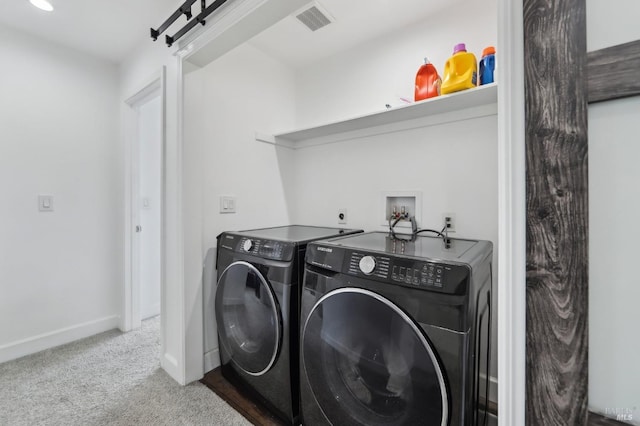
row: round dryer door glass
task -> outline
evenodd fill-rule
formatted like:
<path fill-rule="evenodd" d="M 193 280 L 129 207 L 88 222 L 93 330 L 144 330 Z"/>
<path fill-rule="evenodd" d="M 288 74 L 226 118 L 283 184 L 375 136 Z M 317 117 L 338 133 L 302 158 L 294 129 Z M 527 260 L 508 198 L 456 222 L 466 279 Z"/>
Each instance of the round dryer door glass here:
<path fill-rule="evenodd" d="M 367 290 L 351 288 L 343 288 L 329 293 L 319 300 L 313 308 L 304 325 L 302 339 L 303 378 L 310 387 L 316 400 L 327 419 L 334 425 L 446 425 L 448 420 L 448 405 L 447 389 L 442 370 L 433 348 L 419 326 L 400 309 L 386 298 Z"/>
<path fill-rule="evenodd" d="M 232 361 L 241 369 L 250 375 L 260 375 L 268 371 L 274 363 L 279 350 L 281 331 L 281 314 L 272 289 L 262 274 L 252 265 L 246 262 L 235 262 L 226 268 L 221 275 L 218 282 L 215 305 L 217 323 L 220 343 L 230 355 Z"/>

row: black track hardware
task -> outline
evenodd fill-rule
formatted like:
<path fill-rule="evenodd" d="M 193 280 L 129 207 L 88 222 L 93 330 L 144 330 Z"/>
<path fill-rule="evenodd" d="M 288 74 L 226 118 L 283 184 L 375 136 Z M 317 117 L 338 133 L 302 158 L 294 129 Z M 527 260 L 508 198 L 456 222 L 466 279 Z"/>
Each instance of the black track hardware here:
<path fill-rule="evenodd" d="M 160 34 L 161 34 L 175 22 L 178 18 L 184 14 L 189 21 L 192 17 L 191 8 L 192 4 L 198 0 L 187 0 L 157 29 L 151 28 L 150 30 L 150 34 L 153 41 L 156 41 Z"/>
<path fill-rule="evenodd" d="M 158 37 L 182 15 L 186 16 L 188 21 L 186 25 L 175 33 L 173 36 L 166 35 L 165 38 L 166 43 L 169 47 L 197 25 L 200 24 L 204 26 L 206 22 L 205 18 L 214 12 L 228 0 L 217 0 L 208 6 L 206 6 L 206 0 L 200 0 L 201 10 L 199 14 L 192 20 L 191 6 L 198 0 L 188 0 L 183 3 L 181 7 L 168 18 L 157 30 L 152 28 L 150 29 L 152 41 L 156 41 Z"/>

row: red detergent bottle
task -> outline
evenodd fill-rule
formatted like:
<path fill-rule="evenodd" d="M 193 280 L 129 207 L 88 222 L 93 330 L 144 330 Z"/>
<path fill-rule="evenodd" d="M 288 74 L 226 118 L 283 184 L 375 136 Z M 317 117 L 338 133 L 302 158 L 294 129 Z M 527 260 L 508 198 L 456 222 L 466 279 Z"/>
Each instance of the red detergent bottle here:
<path fill-rule="evenodd" d="M 441 79 L 434 65 L 425 58 L 424 63 L 419 69 L 416 75 L 415 82 L 415 87 L 414 100 L 418 101 L 434 97 L 440 95 Z"/>

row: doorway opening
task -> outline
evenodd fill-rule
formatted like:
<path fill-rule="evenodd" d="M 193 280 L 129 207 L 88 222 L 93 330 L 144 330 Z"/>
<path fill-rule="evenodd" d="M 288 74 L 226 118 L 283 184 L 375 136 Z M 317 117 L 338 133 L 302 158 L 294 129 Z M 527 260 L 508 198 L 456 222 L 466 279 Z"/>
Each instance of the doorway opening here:
<path fill-rule="evenodd" d="M 125 332 L 141 327 L 142 320 L 161 315 L 161 336 L 164 330 L 164 302 L 165 298 L 163 262 L 165 250 L 164 237 L 164 211 L 165 201 L 164 181 L 165 135 L 165 102 L 164 87 L 165 73 L 164 68 L 137 92 L 126 100 L 125 129 L 126 133 L 125 166 L 125 279 L 121 328 Z M 164 352 L 164 339 L 161 338 L 162 349 Z"/>

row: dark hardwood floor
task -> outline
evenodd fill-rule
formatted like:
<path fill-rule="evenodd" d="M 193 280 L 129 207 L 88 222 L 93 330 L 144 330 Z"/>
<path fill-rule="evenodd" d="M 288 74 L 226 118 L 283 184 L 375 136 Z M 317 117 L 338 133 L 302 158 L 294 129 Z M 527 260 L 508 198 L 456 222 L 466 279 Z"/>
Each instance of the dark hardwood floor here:
<path fill-rule="evenodd" d="M 284 423 L 274 416 L 264 407 L 253 401 L 225 379 L 221 373 L 220 368 L 216 368 L 205 375 L 201 382 L 214 392 L 254 425 L 265 426 L 284 426 Z"/>
<path fill-rule="evenodd" d="M 219 368 L 218 368 L 206 374 L 204 378 L 200 381 L 224 400 L 254 425 L 263 426 L 285 426 L 284 422 L 275 417 L 264 407 L 253 401 L 225 379 L 222 375 Z M 622 426 L 627 424 L 611 419 L 607 418 L 591 412 L 588 413 L 588 426 Z M 491 401 L 488 407 L 488 411 L 493 414 L 497 414 L 497 405 Z"/>

